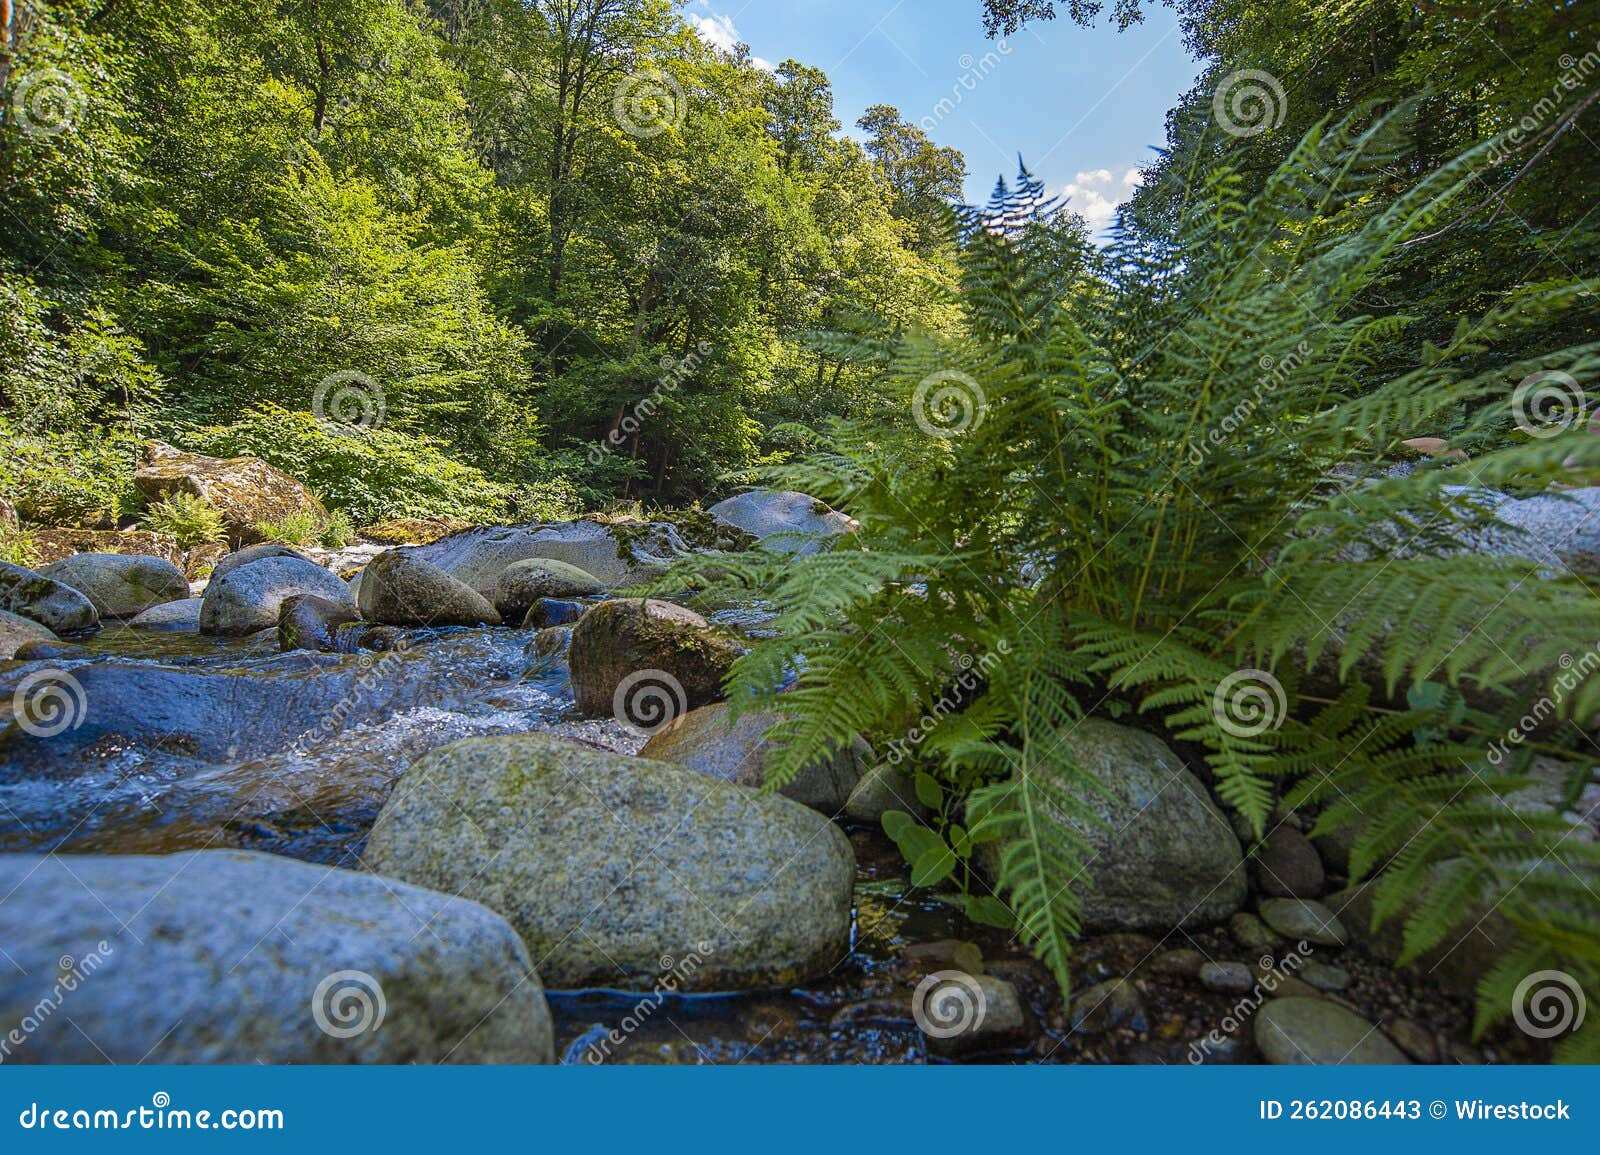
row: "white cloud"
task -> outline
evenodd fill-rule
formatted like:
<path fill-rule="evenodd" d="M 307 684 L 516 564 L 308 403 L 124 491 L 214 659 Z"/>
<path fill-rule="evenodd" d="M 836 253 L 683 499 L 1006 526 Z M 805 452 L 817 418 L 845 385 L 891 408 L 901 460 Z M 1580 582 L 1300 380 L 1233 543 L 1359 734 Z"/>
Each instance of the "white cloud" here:
<path fill-rule="evenodd" d="M 724 14 L 703 15 L 690 13 L 684 16 L 702 40 L 725 53 L 734 54 L 741 39 L 731 17 Z M 752 56 L 751 61 L 756 68 L 769 72 L 775 71 L 775 65 L 759 56 Z"/>
<path fill-rule="evenodd" d="M 1111 170 L 1103 168 L 1077 172 L 1073 182 L 1053 191 L 1053 195 L 1067 198 L 1067 208 L 1083 217 L 1088 224 L 1092 236 L 1097 236 L 1112 223 L 1118 209 L 1142 183 L 1143 174 L 1137 167 L 1128 167 L 1120 178 L 1121 189 L 1116 188 L 1113 183 L 1117 179 Z"/>

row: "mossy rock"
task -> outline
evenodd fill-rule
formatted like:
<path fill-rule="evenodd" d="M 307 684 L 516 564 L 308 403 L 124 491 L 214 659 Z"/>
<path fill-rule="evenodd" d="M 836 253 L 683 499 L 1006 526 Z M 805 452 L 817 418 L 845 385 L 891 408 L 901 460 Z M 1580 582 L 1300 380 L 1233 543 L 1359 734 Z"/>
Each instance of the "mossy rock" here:
<path fill-rule="evenodd" d="M 673 717 L 724 697 L 723 682 L 742 649 L 734 640 L 712 627 L 702 616 L 675 604 L 655 600 L 621 599 L 602 603 L 587 612 L 575 626 L 568 658 L 574 691 L 580 711 L 597 717 L 617 712 L 616 693 L 630 675 L 651 671 L 667 675 L 681 689 Z"/>

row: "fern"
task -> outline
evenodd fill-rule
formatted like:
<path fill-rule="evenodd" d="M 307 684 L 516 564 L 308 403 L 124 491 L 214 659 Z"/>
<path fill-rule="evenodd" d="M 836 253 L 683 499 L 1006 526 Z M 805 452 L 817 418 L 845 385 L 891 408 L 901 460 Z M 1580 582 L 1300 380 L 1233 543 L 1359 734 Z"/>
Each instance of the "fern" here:
<path fill-rule="evenodd" d="M 780 714 L 770 778 L 777 786 L 856 733 L 894 739 L 976 658 L 988 656 L 982 690 L 918 747 L 939 790 L 967 799 L 964 818 L 910 838 L 929 864 L 966 857 L 980 841 L 1002 840 L 996 884 L 1022 934 L 1066 988 L 1066 961 L 1078 932 L 1091 778 L 1063 752 L 1062 733 L 1088 714 L 1149 711 L 1177 738 L 1204 747 L 1221 797 L 1258 833 L 1279 801 L 1321 809 L 1325 826 L 1363 819 L 1357 869 L 1380 873 L 1379 916 L 1405 918 L 1408 955 L 1435 947 L 1466 912 L 1492 906 L 1521 929 L 1531 957 L 1560 960 L 1593 987 L 1599 930 L 1593 916 L 1594 855 L 1553 817 L 1513 825 L 1501 799 L 1514 780 L 1475 773 L 1496 733 L 1483 710 L 1513 709 L 1563 674 L 1570 639 L 1600 639 L 1600 605 L 1576 576 L 1466 549 L 1497 527 L 1476 486 L 1545 492 L 1600 464 L 1600 440 L 1576 432 L 1536 441 L 1511 427 L 1508 402 L 1520 377 L 1553 366 L 1582 379 L 1600 370 L 1600 343 L 1482 370 L 1508 334 L 1584 303 L 1596 282 L 1530 286 L 1396 377 L 1378 378 L 1374 366 L 1409 318 L 1367 314 L 1362 304 L 1397 250 L 1447 213 L 1481 157 L 1478 149 L 1395 192 L 1391 165 L 1407 123 L 1404 111 L 1317 125 L 1251 201 L 1225 165 L 1200 174 L 1168 237 L 1123 233 L 1099 254 L 1026 172 L 964 221 L 963 329 L 953 336 L 908 333 L 882 375 L 882 403 L 868 416 L 811 434 L 817 453 L 771 472 L 773 485 L 807 490 L 858 519 L 861 528 L 821 554 L 793 557 L 758 552 L 692 563 L 676 578 L 713 593 L 767 598 L 774 631 L 734 668 L 734 702 Z M 1240 669 L 1257 669 L 1284 689 L 1281 726 L 1242 734 L 1217 709 L 1218 688 Z M 1391 476 L 1385 461 L 1401 439 L 1448 428 L 1475 450 L 1470 465 Z M 1600 709 L 1600 681 L 1587 666 L 1562 689 L 1560 716 L 1586 718 Z M 1416 709 L 1396 697 L 1435 684 L 1458 708 Z M 1483 1028 L 1494 1022 L 1505 975 L 1486 980 Z M 939 387 L 957 404 L 928 409 Z"/>

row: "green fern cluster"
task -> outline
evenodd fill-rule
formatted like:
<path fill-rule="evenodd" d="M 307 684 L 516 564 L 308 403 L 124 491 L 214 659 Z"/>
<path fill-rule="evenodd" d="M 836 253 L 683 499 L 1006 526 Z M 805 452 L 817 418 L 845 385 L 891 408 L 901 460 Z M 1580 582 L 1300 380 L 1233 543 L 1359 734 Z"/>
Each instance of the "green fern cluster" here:
<path fill-rule="evenodd" d="M 982 692 L 920 745 L 931 775 L 966 800 L 965 821 L 935 831 L 954 862 L 983 840 L 1003 840 L 996 886 L 1024 935 L 1066 988 L 1068 951 L 1078 930 L 1084 846 L 1069 817 L 1085 818 L 1095 784 L 1060 740 L 1085 715 L 1149 711 L 1175 738 L 1204 748 L 1219 796 L 1260 832 L 1280 802 L 1324 809 L 1325 828 L 1381 813 L 1361 830 L 1357 860 L 1363 873 L 1387 862 L 1380 913 L 1406 910 L 1410 952 L 1426 951 L 1469 911 L 1494 908 L 1527 932 L 1525 962 L 1555 958 L 1598 991 L 1597 856 L 1557 820 L 1520 823 L 1497 801 L 1512 781 L 1481 782 L 1468 767 L 1482 763 L 1492 730 L 1406 704 L 1403 691 L 1431 684 L 1460 689 L 1481 709 L 1509 708 L 1559 670 L 1563 655 L 1600 642 L 1600 606 L 1580 579 L 1463 548 L 1494 525 L 1474 486 L 1545 492 L 1600 464 L 1600 440 L 1578 431 L 1536 440 L 1514 429 L 1510 403 L 1517 382 L 1542 369 L 1595 378 L 1600 344 L 1499 365 L 1492 354 L 1506 333 L 1583 303 L 1595 282 L 1536 285 L 1506 301 L 1399 378 L 1374 380 L 1374 362 L 1410 317 L 1374 314 L 1368 304 L 1398 249 L 1436 227 L 1482 157 L 1472 152 L 1410 187 L 1395 188 L 1391 165 L 1405 123 L 1396 115 L 1324 124 L 1310 132 L 1252 201 L 1226 166 L 1196 173 L 1175 233 L 1163 239 L 1126 234 L 1097 254 L 1027 173 L 965 221 L 962 335 L 949 340 L 910 334 L 887 372 L 879 411 L 827 430 L 820 453 L 774 473 L 773 484 L 809 492 L 856 517 L 862 528 L 820 555 L 721 557 L 689 574 L 698 587 L 764 596 L 777 613 L 773 631 L 734 671 L 735 704 L 781 713 L 772 777 L 779 784 L 850 735 L 897 736 L 974 655 L 991 655 Z M 1286 724 L 1260 732 L 1224 724 L 1217 687 L 1240 668 L 1262 669 L 1285 687 Z M 1474 452 L 1470 463 L 1398 474 L 1387 467 L 1401 440 L 1443 432 Z M 1600 708 L 1600 681 L 1586 675 L 1561 697 L 1560 718 L 1587 720 Z M 1492 1019 L 1510 969 L 1486 986 L 1484 1026 Z M 797 668 L 802 675 L 790 693 L 772 693 Z M 1580 1036 L 1592 1055 L 1597 1023 Z"/>

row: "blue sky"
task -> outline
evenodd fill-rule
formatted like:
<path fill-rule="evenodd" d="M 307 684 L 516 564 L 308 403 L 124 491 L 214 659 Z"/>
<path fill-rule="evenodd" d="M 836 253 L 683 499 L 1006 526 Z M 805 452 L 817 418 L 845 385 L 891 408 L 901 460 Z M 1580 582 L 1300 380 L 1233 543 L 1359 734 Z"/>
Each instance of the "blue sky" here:
<path fill-rule="evenodd" d="M 1193 83 L 1200 68 L 1184 51 L 1174 12 L 1158 5 L 1144 23 L 1123 34 L 1108 26 L 1085 30 L 1064 18 L 1028 26 L 1002 45 L 983 36 L 980 0 L 689 0 L 684 15 L 713 43 L 747 42 L 758 60 L 775 63 L 789 57 L 823 68 L 833 81 L 838 118 L 849 127 L 870 104 L 887 103 L 929 130 L 936 143 L 960 148 L 969 160 L 968 200 L 986 200 L 997 176 L 1014 174 L 1018 152 L 1055 192 L 1070 195 L 1072 207 L 1100 227 L 1137 183 L 1137 170 L 1165 140 L 1164 114 Z"/>

